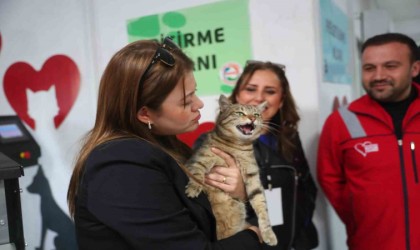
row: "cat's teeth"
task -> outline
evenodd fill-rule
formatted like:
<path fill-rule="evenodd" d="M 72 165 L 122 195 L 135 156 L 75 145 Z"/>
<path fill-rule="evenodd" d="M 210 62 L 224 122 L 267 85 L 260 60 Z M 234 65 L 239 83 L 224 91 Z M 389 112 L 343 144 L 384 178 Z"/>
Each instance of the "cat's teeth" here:
<path fill-rule="evenodd" d="M 240 132 L 245 135 L 252 135 L 255 128 L 255 125 L 252 123 L 247 123 L 249 124 L 242 125 L 238 125 L 237 127 Z"/>

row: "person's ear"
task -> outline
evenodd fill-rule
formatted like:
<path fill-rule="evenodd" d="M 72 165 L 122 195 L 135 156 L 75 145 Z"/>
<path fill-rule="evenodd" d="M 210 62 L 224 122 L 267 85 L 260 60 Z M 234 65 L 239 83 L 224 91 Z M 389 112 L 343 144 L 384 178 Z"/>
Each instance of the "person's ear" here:
<path fill-rule="evenodd" d="M 137 119 L 141 122 L 147 124 L 151 123 L 150 112 L 148 108 L 144 106 L 137 112 Z"/>
<path fill-rule="evenodd" d="M 419 75 L 420 73 L 420 60 L 416 60 L 418 61 L 415 61 L 412 67 L 412 77 L 415 77 Z"/>

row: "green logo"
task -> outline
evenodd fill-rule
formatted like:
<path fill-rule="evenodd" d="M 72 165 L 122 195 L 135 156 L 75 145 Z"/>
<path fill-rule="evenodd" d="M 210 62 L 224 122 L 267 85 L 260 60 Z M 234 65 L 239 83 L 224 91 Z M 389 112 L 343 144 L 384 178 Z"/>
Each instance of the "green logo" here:
<path fill-rule="evenodd" d="M 242 65 L 247 60 L 251 58 L 251 51 L 248 8 L 248 0 L 230 0 L 169 12 L 136 18 L 127 21 L 127 29 L 129 42 L 145 39 L 154 39 L 162 42 L 164 37 L 169 35 L 195 63 L 194 73 L 198 86 L 198 95 L 218 95 L 221 93 L 230 94 L 234 82 L 237 78 L 233 79 L 232 68 L 227 68 L 226 64 L 233 65 Z M 230 82 L 225 82 L 229 75 Z"/>

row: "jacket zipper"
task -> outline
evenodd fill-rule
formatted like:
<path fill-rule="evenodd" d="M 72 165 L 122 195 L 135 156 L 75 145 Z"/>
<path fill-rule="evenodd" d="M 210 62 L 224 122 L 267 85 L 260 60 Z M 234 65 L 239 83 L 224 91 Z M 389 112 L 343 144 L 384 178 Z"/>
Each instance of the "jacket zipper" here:
<path fill-rule="evenodd" d="M 411 153 L 413 166 L 414 175 L 415 179 L 415 183 L 418 184 L 418 177 L 417 166 L 415 152 L 415 143 L 412 141 L 410 144 Z"/>
<path fill-rule="evenodd" d="M 292 210 L 291 232 L 290 242 L 288 244 L 288 249 L 292 249 L 292 245 L 294 241 L 295 233 L 295 221 L 297 206 L 296 208 L 297 199 L 298 177 L 297 171 L 294 167 L 286 165 L 269 165 L 269 153 L 267 152 L 264 156 L 265 167 L 266 166 L 270 166 L 267 168 L 273 168 L 271 169 L 280 168 L 286 168 L 292 170 L 294 178 L 294 186 Z M 271 181 L 271 175 L 267 174 L 268 187 L 271 191 L 272 186 Z"/>
<path fill-rule="evenodd" d="M 404 211 L 405 225 L 405 236 L 406 250 L 410 250 L 410 223 L 409 218 L 408 195 L 406 177 L 405 169 L 405 165 L 403 153 L 403 143 L 402 139 L 398 139 L 398 145 L 400 157 L 400 164 L 402 180 L 403 190 Z"/>
<path fill-rule="evenodd" d="M 287 249 L 292 249 L 292 245 L 294 241 L 295 233 L 295 222 L 296 214 L 297 206 L 296 208 L 297 198 L 297 194 L 298 182 L 299 176 L 298 178 L 297 170 L 293 167 L 286 165 L 271 165 L 270 168 L 272 169 L 281 168 L 285 168 L 290 170 L 293 172 L 294 180 L 293 194 L 292 215 L 291 232 L 291 236 L 289 244 Z M 271 176 L 267 174 L 267 178 L 271 180 Z M 270 188 L 271 184 L 269 181 L 269 186 Z"/>

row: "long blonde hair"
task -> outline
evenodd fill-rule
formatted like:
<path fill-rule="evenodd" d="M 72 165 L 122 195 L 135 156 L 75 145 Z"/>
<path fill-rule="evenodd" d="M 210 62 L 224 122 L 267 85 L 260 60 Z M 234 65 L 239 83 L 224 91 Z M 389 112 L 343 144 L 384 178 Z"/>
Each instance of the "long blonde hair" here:
<path fill-rule="evenodd" d="M 155 41 L 143 41 L 132 42 L 113 55 L 101 78 L 98 97 L 96 119 L 93 129 L 85 136 L 82 147 L 76 160 L 67 195 L 67 200 L 71 217 L 75 212 L 75 203 L 86 159 L 94 148 L 103 143 L 119 138 L 138 138 L 146 140 L 156 145 L 171 155 L 176 160 L 181 163 L 191 154 L 190 148 L 179 140 L 175 135 L 158 138 L 150 132 L 146 125 L 137 119 L 137 112 L 140 107 L 146 106 L 150 109 L 158 111 L 162 103 L 179 82 L 183 80 L 186 74 L 193 70 L 193 62 L 179 49 L 172 50 L 171 53 L 175 60 L 174 66 L 170 67 L 158 62 L 154 64 L 143 78 L 143 86 L 139 89 L 139 81 L 161 44 Z"/>

